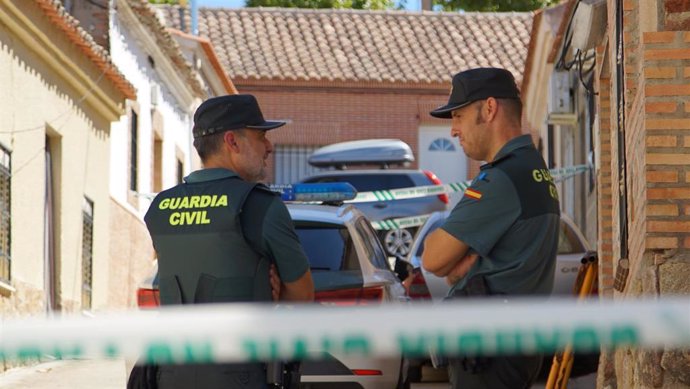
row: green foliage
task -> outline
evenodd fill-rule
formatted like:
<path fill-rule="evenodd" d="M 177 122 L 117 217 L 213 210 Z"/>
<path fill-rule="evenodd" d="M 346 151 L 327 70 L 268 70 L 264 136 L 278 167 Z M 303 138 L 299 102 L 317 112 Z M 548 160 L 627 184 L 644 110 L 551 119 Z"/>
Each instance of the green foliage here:
<path fill-rule="evenodd" d="M 463 10 L 469 12 L 473 11 L 488 12 L 504 12 L 515 11 L 522 12 L 535 10 L 547 6 L 558 4 L 559 0 L 433 0 L 435 6 L 439 6 L 446 11 L 452 11 Z"/>
<path fill-rule="evenodd" d="M 355 9 L 364 9 L 375 10 L 390 9 L 394 7 L 394 0 L 246 0 L 245 5 L 248 7 L 273 7 L 296 8 L 308 8 L 317 9 L 332 8 Z"/>

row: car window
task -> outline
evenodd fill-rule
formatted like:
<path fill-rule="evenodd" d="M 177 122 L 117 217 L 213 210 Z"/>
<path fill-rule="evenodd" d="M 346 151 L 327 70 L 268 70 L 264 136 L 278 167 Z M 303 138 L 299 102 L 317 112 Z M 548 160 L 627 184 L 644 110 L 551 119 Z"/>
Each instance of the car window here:
<path fill-rule="evenodd" d="M 387 257 L 381 244 L 373 229 L 367 219 L 361 218 L 356 222 L 356 228 L 362 237 L 369 261 L 377 268 L 382 269 L 391 270 L 388 262 Z"/>
<path fill-rule="evenodd" d="M 558 254 L 566 254 L 581 253 L 586 251 L 582 243 L 579 239 L 575 231 L 565 222 L 562 219 L 560 223 L 559 233 L 558 250 Z"/>
<path fill-rule="evenodd" d="M 312 271 L 324 271 L 355 270 L 360 269 L 358 258 L 349 232 L 347 228 L 343 226 L 339 226 L 335 227 L 331 225 L 320 226 L 312 224 L 305 226 L 301 226 L 297 223 L 296 228 L 297 234 L 308 258 L 310 265 Z"/>
<path fill-rule="evenodd" d="M 397 189 L 402 188 L 413 187 L 416 185 L 407 174 L 363 174 L 351 175 L 347 174 L 319 177 L 306 181 L 312 183 L 339 182 L 347 182 L 351 184 L 356 188 L 358 192 L 366 192 L 384 189 Z"/>

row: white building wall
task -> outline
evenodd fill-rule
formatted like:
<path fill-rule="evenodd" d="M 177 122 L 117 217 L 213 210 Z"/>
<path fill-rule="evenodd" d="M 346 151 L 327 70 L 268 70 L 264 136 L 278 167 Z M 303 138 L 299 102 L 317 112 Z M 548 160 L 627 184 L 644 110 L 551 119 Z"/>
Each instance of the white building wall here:
<path fill-rule="evenodd" d="M 190 165 L 189 157 L 190 149 L 189 135 L 191 131 L 191 114 L 186 107 L 181 107 L 150 63 L 146 51 L 137 45 L 138 41 L 122 23 L 119 19 L 114 19 L 111 31 L 111 55 L 115 64 L 125 76 L 137 89 L 137 101 L 139 126 L 138 183 L 139 192 L 144 196 L 153 193 L 153 143 L 152 112 L 151 89 L 154 84 L 159 86 L 161 92 L 155 108 L 163 115 L 163 154 L 162 179 L 164 189 L 177 183 L 177 151 L 182 151 L 186 174 Z M 114 124 L 111 146 L 113 161 L 111 168 L 111 191 L 113 198 L 122 203 L 127 203 L 129 188 L 129 137 L 130 125 L 128 116 L 123 116 L 119 122 Z M 142 217 L 150 202 L 142 195 L 139 202 L 138 213 Z"/>
<path fill-rule="evenodd" d="M 151 242 L 142 218 L 148 209 L 154 189 L 154 111 L 163 119 L 159 134 L 162 139 L 162 151 L 161 182 L 164 189 L 177 184 L 177 161 L 179 155 L 183 163 L 185 176 L 190 172 L 190 148 L 191 120 L 194 107 L 186 107 L 172 93 L 161 72 L 163 58 L 153 58 L 158 67 L 152 65 L 144 41 L 136 36 L 135 31 L 141 31 L 141 25 L 128 25 L 137 21 L 115 13 L 110 17 L 110 49 L 113 62 L 137 90 L 137 101 L 129 101 L 128 105 L 135 108 L 138 114 L 138 194 L 130 192 L 130 115 L 123 115 L 120 120 L 112 125 L 110 178 L 111 210 L 113 218 L 109 229 L 113 232 L 110 249 L 110 283 L 119 287 L 111 288 L 108 300 L 111 307 L 131 308 L 136 305 L 136 290 L 142 281 L 149 275 L 154 255 Z M 153 105 L 151 90 L 155 84 L 159 89 L 158 97 Z"/>
<path fill-rule="evenodd" d="M 82 263 L 82 202 L 85 195 L 95 203 L 95 222 L 93 234 L 94 287 L 101 288 L 93 294 L 93 308 L 101 307 L 107 286 L 107 254 L 109 242 L 109 199 L 107 174 L 109 161 L 109 122 L 89 104 L 87 93 L 78 93 L 48 64 L 35 53 L 43 48 L 24 46 L 21 40 L 4 29 L 0 33 L 0 42 L 9 43 L 0 45 L 0 99 L 0 144 L 10 151 L 12 168 L 11 189 L 11 272 L 10 287 L 14 289 L 0 297 L 0 314 L 40 312 L 46 309 L 46 283 L 44 216 L 46 177 L 46 136 L 52 137 L 60 150 L 54 156 L 56 174 L 54 178 L 56 260 L 59 264 L 59 276 L 60 303 L 65 311 L 75 311 L 81 307 Z M 72 52 L 74 46 L 64 45 L 62 49 L 83 69 L 92 69 L 92 65 Z"/>

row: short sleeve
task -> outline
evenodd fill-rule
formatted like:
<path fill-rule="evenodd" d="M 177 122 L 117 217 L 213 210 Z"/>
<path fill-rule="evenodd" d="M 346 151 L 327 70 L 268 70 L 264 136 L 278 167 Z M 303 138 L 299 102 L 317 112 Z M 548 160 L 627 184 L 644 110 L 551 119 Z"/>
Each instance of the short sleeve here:
<path fill-rule="evenodd" d="M 263 220 L 263 246 L 270 257 L 274 259 L 281 278 L 283 282 L 291 282 L 295 281 L 305 274 L 309 268 L 308 260 L 295 231 L 293 222 L 285 205 L 278 197 L 274 197 L 267 210 L 266 216 Z"/>
<path fill-rule="evenodd" d="M 500 169 L 483 170 L 464 194 L 462 199 L 451 212 L 445 223 L 441 228 L 470 247 L 483 256 L 488 256 L 495 245 L 511 226 L 515 223 L 521 212 L 519 199 L 515 188 L 511 180 Z"/>

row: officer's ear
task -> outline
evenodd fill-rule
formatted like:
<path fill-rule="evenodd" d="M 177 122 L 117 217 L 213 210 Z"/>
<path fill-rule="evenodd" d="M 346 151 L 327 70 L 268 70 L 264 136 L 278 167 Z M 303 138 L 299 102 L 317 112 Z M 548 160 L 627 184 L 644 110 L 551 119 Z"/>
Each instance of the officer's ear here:
<path fill-rule="evenodd" d="M 230 150 L 235 153 L 239 152 L 239 147 L 237 143 L 237 134 L 233 131 L 227 131 L 224 133 L 223 140 L 224 146 Z"/>
<path fill-rule="evenodd" d="M 493 97 L 486 98 L 486 100 L 482 108 L 482 113 L 487 122 L 490 122 L 494 120 L 498 111 L 498 104 L 499 104 L 498 100 Z"/>

